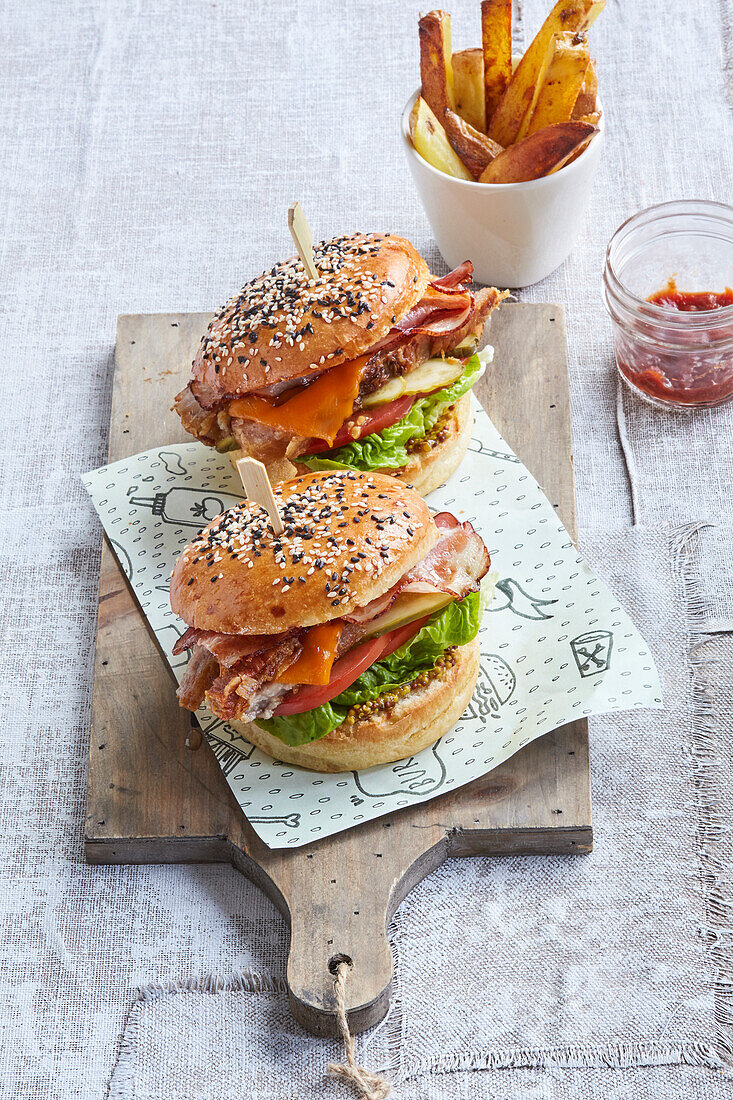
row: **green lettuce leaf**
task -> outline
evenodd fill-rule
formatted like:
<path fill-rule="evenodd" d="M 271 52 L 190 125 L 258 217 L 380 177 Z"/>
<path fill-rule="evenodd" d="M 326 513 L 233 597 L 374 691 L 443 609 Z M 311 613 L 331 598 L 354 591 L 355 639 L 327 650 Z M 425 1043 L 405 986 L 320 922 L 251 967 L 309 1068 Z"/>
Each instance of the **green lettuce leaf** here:
<path fill-rule="evenodd" d="M 482 603 L 481 592 L 477 591 L 460 600 L 453 601 L 434 614 L 414 636 L 393 653 L 370 667 L 346 690 L 329 702 L 301 714 L 257 720 L 257 724 L 290 746 L 306 744 L 325 736 L 344 721 L 350 707 L 376 698 L 382 694 L 411 682 L 422 672 L 433 668 L 440 657 L 448 647 L 465 645 L 475 637 L 480 626 Z"/>
<path fill-rule="evenodd" d="M 471 389 L 484 372 L 485 366 L 477 354 L 473 354 L 466 362 L 464 372 L 455 382 L 429 395 L 417 399 L 406 416 L 391 426 L 332 451 L 312 456 L 299 456 L 298 461 L 314 470 L 352 468 L 363 471 L 385 469 L 396 469 L 405 465 L 411 457 L 405 446 L 410 440 L 423 438 L 434 426 L 446 408 L 454 404 Z"/>

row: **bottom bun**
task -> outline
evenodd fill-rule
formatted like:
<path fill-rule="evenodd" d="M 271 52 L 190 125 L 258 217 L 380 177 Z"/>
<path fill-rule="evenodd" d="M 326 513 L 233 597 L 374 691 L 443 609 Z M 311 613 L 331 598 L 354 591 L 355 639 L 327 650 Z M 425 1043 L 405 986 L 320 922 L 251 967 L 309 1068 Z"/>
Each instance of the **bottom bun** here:
<path fill-rule="evenodd" d="M 446 434 L 445 438 L 427 451 L 414 453 L 406 465 L 396 470 L 382 471 L 410 485 L 423 497 L 444 484 L 461 463 L 467 451 L 473 428 L 470 392 L 461 398 L 450 408 L 445 428 Z"/>
<path fill-rule="evenodd" d="M 399 699 L 390 710 L 356 721 L 351 725 L 343 724 L 328 735 L 312 743 L 300 746 L 289 746 L 254 723 L 230 723 L 249 741 L 278 760 L 321 772 L 342 772 L 359 770 L 409 757 L 432 745 L 454 726 L 464 711 L 473 693 L 479 670 L 480 648 L 478 638 L 454 651 L 454 663 L 443 668 L 440 674 L 423 686 L 414 689 Z"/>

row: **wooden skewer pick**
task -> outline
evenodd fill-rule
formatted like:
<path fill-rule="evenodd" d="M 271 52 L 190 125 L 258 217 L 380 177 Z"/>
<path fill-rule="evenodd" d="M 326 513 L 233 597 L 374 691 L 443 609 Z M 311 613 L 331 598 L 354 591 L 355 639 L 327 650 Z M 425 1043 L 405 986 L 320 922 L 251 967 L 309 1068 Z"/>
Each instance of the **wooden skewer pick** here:
<path fill-rule="evenodd" d="M 267 510 L 275 535 L 282 535 L 284 528 L 277 505 L 265 467 L 260 461 L 249 457 L 242 457 L 236 463 L 242 482 L 247 499 L 253 500 Z"/>
<path fill-rule="evenodd" d="M 303 263 L 309 279 L 314 280 L 318 279 L 319 274 L 314 262 L 313 235 L 299 202 L 295 201 L 288 210 L 288 225 L 300 258 Z"/>

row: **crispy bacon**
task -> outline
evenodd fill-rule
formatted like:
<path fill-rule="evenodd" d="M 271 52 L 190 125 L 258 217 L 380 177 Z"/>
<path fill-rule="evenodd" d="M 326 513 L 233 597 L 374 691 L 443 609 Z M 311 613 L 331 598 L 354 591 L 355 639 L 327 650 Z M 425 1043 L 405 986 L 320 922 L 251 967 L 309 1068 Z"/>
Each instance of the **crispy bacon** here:
<path fill-rule="evenodd" d="M 192 711 L 196 711 L 203 701 L 207 691 L 218 675 L 219 667 L 217 660 L 203 647 L 197 646 L 192 654 L 185 673 L 178 688 L 177 693 L 180 705 Z"/>
<path fill-rule="evenodd" d="M 376 391 L 391 378 L 408 374 L 417 366 L 429 358 L 448 354 L 465 339 L 470 339 L 479 333 L 489 314 L 504 295 L 493 288 L 487 288 L 476 293 L 474 311 L 458 330 L 438 335 L 428 335 L 418 332 L 408 336 L 403 335 L 389 347 L 371 356 L 362 376 L 359 395 L 355 404 L 355 412 L 360 409 L 363 397 Z M 297 453 L 308 453 L 304 450 Z"/>
<path fill-rule="evenodd" d="M 391 333 L 438 335 L 461 328 L 470 314 L 473 306 L 473 296 L 470 291 L 441 291 L 429 286 L 425 295 L 392 329 Z"/>
<path fill-rule="evenodd" d="M 190 626 L 178 639 L 173 648 L 172 655 L 178 655 L 186 650 L 200 643 L 201 639 L 206 636 L 209 632 L 202 631 Z"/>
<path fill-rule="evenodd" d="M 192 391 L 191 383 L 187 387 L 175 396 L 173 408 L 178 414 L 181 420 L 183 428 L 190 434 L 198 438 L 204 443 L 213 446 L 219 441 L 223 434 L 218 424 L 216 409 L 207 409 L 197 398 Z"/>
<path fill-rule="evenodd" d="M 302 648 L 300 640 L 293 635 L 275 645 L 249 656 L 231 668 L 226 668 L 207 690 L 206 697 L 217 715 L 227 720 L 248 720 L 253 717 L 251 704 L 267 683 L 277 679 L 279 673 L 293 663 Z M 287 685 L 288 691 L 293 686 Z"/>
<path fill-rule="evenodd" d="M 456 288 L 460 288 L 462 283 L 472 280 L 473 274 L 473 263 L 469 260 L 465 260 L 464 262 L 447 274 L 437 279 L 433 279 L 431 285 L 439 290 L 448 291 Z"/>
<path fill-rule="evenodd" d="M 238 635 L 226 634 L 189 628 L 179 639 L 173 649 L 175 655 L 194 645 L 203 646 L 216 658 L 223 667 L 230 668 L 246 657 L 259 651 L 279 644 L 288 637 L 287 633 L 272 635 Z"/>

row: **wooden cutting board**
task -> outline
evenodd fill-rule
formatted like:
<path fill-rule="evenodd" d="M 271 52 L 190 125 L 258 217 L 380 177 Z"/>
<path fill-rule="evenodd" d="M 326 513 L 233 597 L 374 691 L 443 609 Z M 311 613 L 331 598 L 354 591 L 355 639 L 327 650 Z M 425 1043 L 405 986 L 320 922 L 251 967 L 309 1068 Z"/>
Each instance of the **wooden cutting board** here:
<path fill-rule="evenodd" d="M 450 856 L 588 852 L 592 843 L 587 724 L 581 720 L 536 740 L 484 777 L 457 790 L 298 849 L 271 851 L 258 839 L 236 803 L 215 756 L 186 711 L 177 706 L 174 679 L 106 541 L 102 554 L 85 840 L 86 859 L 94 863 L 230 861 L 269 895 L 289 922 L 291 937 L 287 976 L 291 1008 L 297 1020 L 314 1033 L 335 1034 L 333 979 L 328 965 L 343 954 L 354 962 L 347 986 L 349 1021 L 354 1032 L 372 1026 L 385 1015 L 389 1001 L 393 964 L 385 924 L 413 886 Z M 574 482 L 564 319 L 561 305 L 505 304 L 492 318 L 488 339 L 496 349 L 494 364 L 475 390 L 494 422 L 537 479 L 571 534 L 575 534 Z M 123 315 L 119 318 L 108 460 L 115 461 L 156 446 L 185 440 L 177 415 L 169 410 L 174 395 L 188 381 L 191 359 L 210 318 L 208 314 Z"/>

